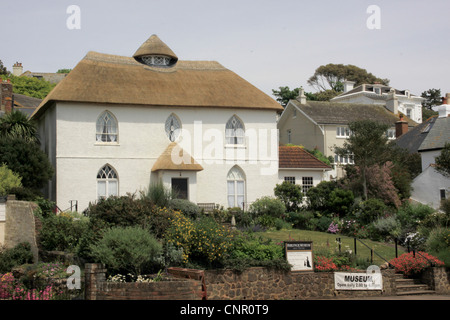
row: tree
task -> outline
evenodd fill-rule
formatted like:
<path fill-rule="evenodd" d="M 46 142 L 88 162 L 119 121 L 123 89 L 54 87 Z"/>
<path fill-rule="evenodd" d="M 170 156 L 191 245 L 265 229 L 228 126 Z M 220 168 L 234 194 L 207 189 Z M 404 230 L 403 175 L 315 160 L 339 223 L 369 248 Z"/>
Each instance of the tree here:
<path fill-rule="evenodd" d="M 8 77 L 13 85 L 13 92 L 40 99 L 44 99 L 56 85 L 49 82 L 43 79 L 38 79 L 33 77 L 21 76 L 17 76 L 11 75 Z"/>
<path fill-rule="evenodd" d="M 37 128 L 34 122 L 28 118 L 25 114 L 20 111 L 15 110 L 11 112 L 4 115 L 0 120 L 0 137 L 15 137 L 22 138 L 29 142 L 34 142 L 38 144 L 39 140 L 37 132 Z"/>
<path fill-rule="evenodd" d="M 69 69 L 65 68 L 66 69 L 58 69 L 56 73 L 67 73 L 65 74 L 71 73 L 69 72 L 73 69 Z"/>
<path fill-rule="evenodd" d="M 361 176 L 361 183 L 363 191 L 363 196 L 366 201 L 368 196 L 367 183 L 367 169 L 374 165 L 380 165 L 385 163 L 387 158 L 389 148 L 387 144 L 388 140 L 386 132 L 389 127 L 388 125 L 369 120 L 362 120 L 349 123 L 349 128 L 351 133 L 349 138 L 344 143 L 342 147 L 335 146 L 334 149 L 335 153 L 340 156 L 352 157 L 357 167 L 359 167 Z"/>
<path fill-rule="evenodd" d="M 379 78 L 368 72 L 366 70 L 353 65 L 333 64 L 321 65 L 316 69 L 314 74 L 308 79 L 307 83 L 315 88 L 319 91 L 323 91 L 330 90 L 338 92 L 343 91 L 343 81 L 345 80 L 354 81 L 356 86 L 366 83 L 371 84 L 378 82 L 385 85 L 389 85 L 389 80 Z"/>
<path fill-rule="evenodd" d="M 282 184 L 277 184 L 274 190 L 275 196 L 283 202 L 288 212 L 296 212 L 298 211 L 303 200 L 303 195 L 300 186 L 284 180 Z"/>
<path fill-rule="evenodd" d="M 441 95 L 441 90 L 439 89 L 433 89 L 435 88 L 422 92 L 421 97 L 426 99 L 422 102 L 422 106 L 427 109 L 431 110 L 433 106 L 437 106 L 442 104 Z"/>
<path fill-rule="evenodd" d="M 36 194 L 40 194 L 40 190 L 45 186 L 52 177 L 54 173 L 54 170 L 46 155 L 36 143 L 28 142 L 22 138 L 18 137 L 0 137 L 0 163 L 5 163 L 8 167 L 10 169 L 22 177 L 22 186 L 31 190 Z"/>
<path fill-rule="evenodd" d="M 447 142 L 444 147 L 441 151 L 441 154 L 435 158 L 436 168 L 437 170 L 447 177 L 450 177 L 450 143 L 448 142 Z"/>
<path fill-rule="evenodd" d="M 9 75 L 9 73 L 6 68 L 3 64 L 3 63 L 0 59 L 0 75 Z"/>
<path fill-rule="evenodd" d="M 291 91 L 288 86 L 284 86 L 286 87 L 279 87 L 279 90 L 276 90 L 272 89 L 272 92 L 278 102 L 284 107 L 288 104 L 289 100 L 295 99 L 298 97 L 300 88 L 295 88 Z"/>

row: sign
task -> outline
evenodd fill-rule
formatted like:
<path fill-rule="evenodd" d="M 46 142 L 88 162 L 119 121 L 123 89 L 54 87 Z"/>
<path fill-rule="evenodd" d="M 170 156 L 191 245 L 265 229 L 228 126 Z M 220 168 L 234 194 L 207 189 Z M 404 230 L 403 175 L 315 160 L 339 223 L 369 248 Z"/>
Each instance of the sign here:
<path fill-rule="evenodd" d="M 382 275 L 380 272 L 372 273 L 347 273 L 338 272 L 334 273 L 335 283 L 335 290 L 382 290 Z"/>
<path fill-rule="evenodd" d="M 285 244 L 286 257 L 288 262 L 292 265 L 291 271 L 313 271 L 313 264 L 312 245 L 312 241 L 286 241 Z"/>

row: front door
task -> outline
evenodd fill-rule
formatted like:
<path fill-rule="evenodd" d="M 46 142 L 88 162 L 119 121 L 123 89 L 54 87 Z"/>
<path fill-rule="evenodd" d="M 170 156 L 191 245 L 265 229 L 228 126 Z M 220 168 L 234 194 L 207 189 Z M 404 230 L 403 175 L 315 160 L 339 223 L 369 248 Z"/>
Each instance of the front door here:
<path fill-rule="evenodd" d="M 172 191 L 174 192 L 174 196 L 179 199 L 188 199 L 188 179 L 186 178 L 172 178 Z"/>

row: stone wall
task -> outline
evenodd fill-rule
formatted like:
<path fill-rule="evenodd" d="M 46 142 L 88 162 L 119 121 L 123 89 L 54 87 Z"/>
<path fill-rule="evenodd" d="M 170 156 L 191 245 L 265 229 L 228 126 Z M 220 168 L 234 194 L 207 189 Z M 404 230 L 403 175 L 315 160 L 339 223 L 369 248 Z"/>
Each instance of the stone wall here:
<path fill-rule="evenodd" d="M 162 281 L 147 283 L 119 283 L 107 282 L 105 278 L 106 270 L 101 264 L 86 264 L 85 269 L 85 299 L 88 300 L 202 300 L 203 296 L 201 281 L 197 280 L 185 279 L 178 278 L 168 279 Z"/>
<path fill-rule="evenodd" d="M 421 281 L 429 286 L 431 290 L 434 290 L 438 294 L 450 294 L 450 269 L 443 267 L 432 267 L 434 268 L 429 268 L 424 271 L 421 276 Z"/>
<path fill-rule="evenodd" d="M 34 259 L 34 261 L 38 261 L 38 250 L 36 238 L 36 227 L 34 211 L 37 205 L 31 202 L 11 200 L 8 199 L 6 203 L 4 234 L 4 245 L 8 248 L 12 248 L 19 244 L 19 243 L 26 242 L 30 243 Z"/>
<path fill-rule="evenodd" d="M 236 273 L 230 270 L 221 270 L 205 271 L 205 280 L 208 300 L 231 300 L 235 299 L 244 300 L 304 300 L 309 299 L 332 298 L 339 296 L 368 296 L 391 295 L 395 295 L 395 281 L 393 271 L 383 271 L 383 290 L 354 291 L 334 290 L 334 274 L 326 272 L 318 272 L 304 273 L 286 272 L 261 268 L 251 268 L 241 273 Z"/>

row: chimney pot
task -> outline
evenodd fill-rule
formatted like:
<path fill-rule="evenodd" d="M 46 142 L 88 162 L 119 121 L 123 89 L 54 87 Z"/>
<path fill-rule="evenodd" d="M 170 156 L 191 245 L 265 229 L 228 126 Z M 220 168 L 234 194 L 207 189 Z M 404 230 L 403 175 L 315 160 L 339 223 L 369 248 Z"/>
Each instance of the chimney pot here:
<path fill-rule="evenodd" d="M 400 116 L 400 120 L 395 123 L 396 137 L 397 138 L 404 134 L 408 132 L 408 122 L 404 120 L 403 115 L 402 113 Z"/>

